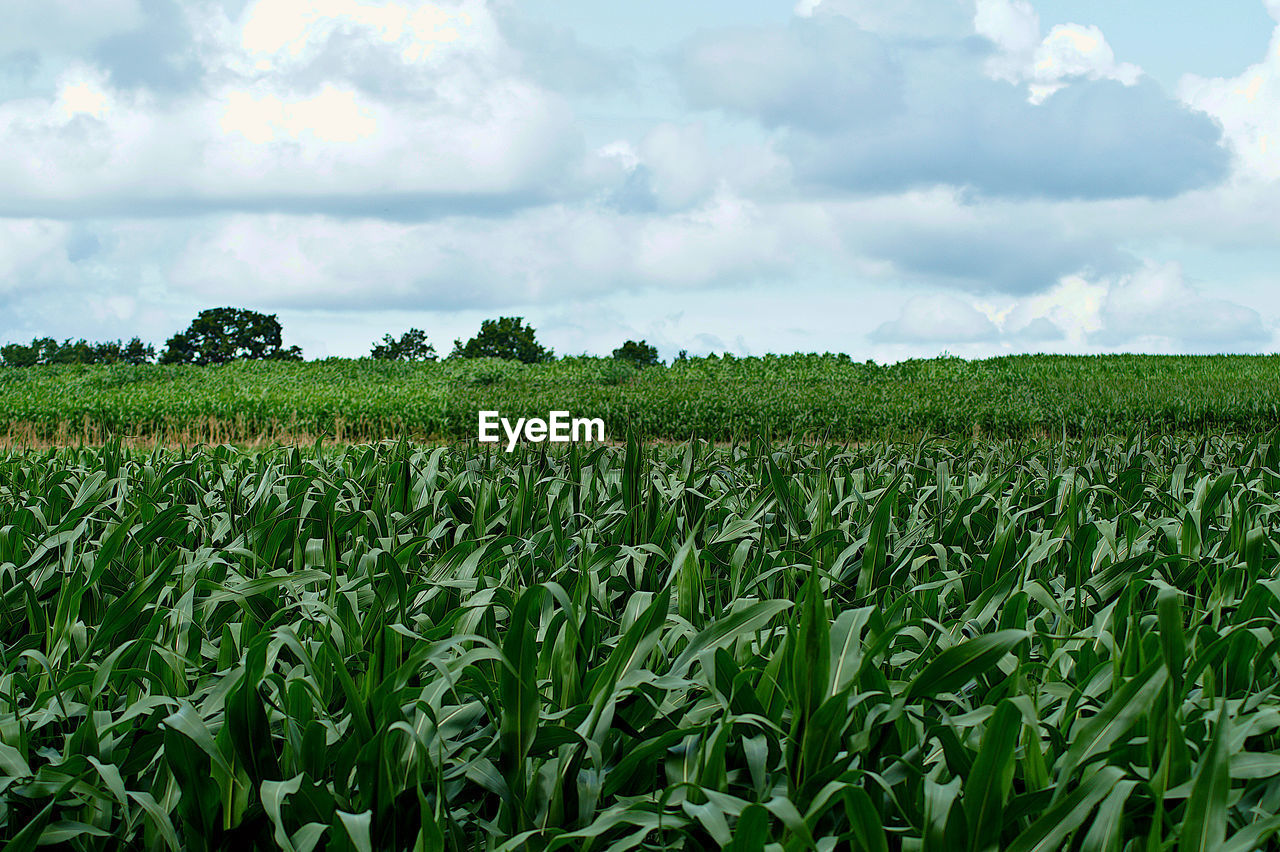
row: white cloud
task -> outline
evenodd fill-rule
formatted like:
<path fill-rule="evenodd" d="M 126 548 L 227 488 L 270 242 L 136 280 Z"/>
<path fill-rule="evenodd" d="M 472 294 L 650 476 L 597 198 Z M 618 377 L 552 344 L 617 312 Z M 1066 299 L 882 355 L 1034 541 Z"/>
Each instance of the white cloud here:
<path fill-rule="evenodd" d="M 70 229 L 65 223 L 47 220 L 0 219 L 0 294 L 30 295 L 34 288 L 54 283 L 72 271 L 65 248 Z"/>
<path fill-rule="evenodd" d="M 344 30 L 352 30 L 393 47 L 404 62 L 413 63 L 427 59 L 441 45 L 452 45 L 468 51 L 485 48 L 493 43 L 493 32 L 487 8 L 481 0 L 466 0 L 458 4 L 407 2 L 368 3 L 357 0 L 257 0 L 243 15 L 239 44 L 257 70 L 272 70 L 287 64 L 300 64 L 314 58 L 329 37 Z"/>
<path fill-rule="evenodd" d="M 869 33 L 843 16 L 816 10 L 811 18 L 794 18 L 787 26 L 707 31 L 687 41 L 673 63 L 680 88 L 690 105 L 753 118 L 763 129 L 776 130 L 775 144 L 790 160 L 801 189 L 885 194 L 944 184 L 970 187 L 989 196 L 1091 198 L 1149 195 L 1167 197 L 1222 180 L 1228 169 L 1228 155 L 1219 144 L 1221 129 L 1206 115 L 1186 109 L 1150 80 L 1139 81 L 1135 67 L 1116 63 L 1100 32 L 1073 26 L 1057 28 L 1045 40 L 1032 37 L 1033 14 L 1025 7 L 989 0 L 979 20 L 988 33 L 1026 55 L 998 54 L 996 72 L 1041 88 L 1024 90 L 993 78 L 989 42 L 980 38 L 925 40 Z M 1072 81 L 1072 93 L 1036 104 L 1049 90 Z"/>
<path fill-rule="evenodd" d="M 1189 74 L 1184 76 L 1179 86 L 1179 95 L 1186 103 L 1215 117 L 1223 126 L 1225 135 L 1233 150 L 1240 175 L 1247 179 L 1270 181 L 1280 177 L 1280 26 L 1276 26 L 1266 56 L 1234 78 L 1204 78 Z M 1280 21 L 1280 2 L 1269 2 L 1270 13 Z"/>
<path fill-rule="evenodd" d="M 91 67 L 83 66 L 74 66 L 63 75 L 59 82 L 54 109 L 63 119 L 68 121 L 81 114 L 101 119 L 114 106 L 114 98 L 109 90 L 108 83 L 105 76 Z"/>
<path fill-rule="evenodd" d="M 686 99 L 697 108 L 719 108 L 729 113 L 754 117 L 769 127 L 791 125 L 820 131 L 842 126 L 862 127 L 892 109 L 898 101 L 899 73 L 882 39 L 842 16 L 797 17 L 786 27 L 737 28 L 703 32 L 687 41 L 673 59 L 677 80 Z"/>
<path fill-rule="evenodd" d="M 881 35 L 910 38 L 961 38 L 974 32 L 972 25 L 974 0 L 848 0 L 799 0 L 794 13 L 801 18 L 825 15 L 838 15 L 854 22 L 863 30 Z"/>
<path fill-rule="evenodd" d="M 1076 347 L 1084 347 L 1088 342 L 1088 336 L 1101 328 L 1103 307 L 1108 291 L 1108 285 L 1077 275 L 1067 275 L 1045 292 L 1026 297 L 1005 308 L 997 314 L 1001 326 L 1012 336 L 1025 336 L 1025 332 L 1044 322 L 1049 322 L 1064 335 L 1068 342 Z"/>
<path fill-rule="evenodd" d="M 139 26 L 144 19 L 141 0 L 5 0 L 2 13 L 4 26 L 0 26 L 0 56 L 13 51 L 30 51 L 75 55 L 104 38 Z"/>
<path fill-rule="evenodd" d="M 1005 334 L 1012 337 L 1041 320 L 1047 320 L 1064 332 L 1068 344 L 1077 351 L 1134 350 L 1167 351 L 1254 351 L 1270 339 L 1271 333 L 1259 312 L 1252 308 L 1226 299 L 1216 298 L 1185 280 L 1180 264 L 1145 259 L 1139 268 L 1128 274 L 1116 276 L 1065 276 L 1049 291 L 1012 301 L 993 313 Z"/>
<path fill-rule="evenodd" d="M 1268 345 L 1271 322 L 1227 292 L 1188 282 L 1176 265 L 1148 262 L 1130 274 L 1066 275 L 1046 290 L 1014 296 L 979 288 L 958 292 L 943 284 L 899 302 L 900 282 L 921 280 L 842 246 L 836 236 L 845 228 L 866 229 L 871 220 L 837 216 L 823 203 L 760 205 L 723 192 L 687 212 L 620 215 L 606 206 L 558 205 L 498 218 L 457 217 L 424 223 L 271 214 L 70 224 L 36 220 L 6 220 L 0 228 L 0 280 L 6 283 L 7 322 L 0 322 L 0 338 L 24 340 L 33 335 L 165 338 L 203 307 L 234 304 L 281 314 L 294 342 L 304 342 L 309 356 L 361 353 L 381 332 L 418 324 L 438 342 L 473 330 L 481 317 L 509 311 L 540 319 L 561 352 L 606 352 L 625 336 L 650 336 L 668 348 L 723 349 L 740 334 L 733 351 L 845 351 L 882 360 L 950 351 L 973 357 L 1013 351 L 1253 351 Z M 346 334 L 326 340 L 323 316 L 341 316 Z M 667 328 L 653 318 L 685 310 L 680 328 Z M 1259 291 L 1251 303 L 1265 307 L 1268 294 Z M 699 340 L 702 332 L 718 335 L 720 344 Z"/>
<path fill-rule="evenodd" d="M 1088 217 L 1062 216 L 1058 203 L 995 202 L 973 203 L 968 193 L 948 187 L 903 193 L 893 197 L 878 196 L 821 205 L 831 229 L 843 247 L 846 256 L 884 261 L 884 280 L 934 283 L 978 293 L 1027 294 L 1046 291 L 1064 276 L 1092 269 L 1102 273 L 1122 269 L 1132 261 L 1115 247 L 1111 237 L 1087 227 Z"/>
<path fill-rule="evenodd" d="M 992 341 L 1000 332 L 990 318 L 965 300 L 950 294 L 933 294 L 913 297 L 904 305 L 900 314 L 896 319 L 881 324 L 867 338 L 874 343 L 971 343 Z"/>
<path fill-rule="evenodd" d="M 423 3 L 308 2 L 260 0 L 236 22 L 210 17 L 202 25 L 205 84 L 180 98 L 159 98 L 144 89 L 114 89 L 102 71 L 78 63 L 64 73 L 55 93 L 0 102 L 0 209 L 10 214 L 41 212 L 61 214 L 149 212 L 166 204 L 179 209 L 324 205 L 347 196 L 366 206 L 385 195 L 391 208 L 419 196 L 453 197 L 550 193 L 571 165 L 580 143 L 569 108 L 562 99 L 513 73 L 505 46 L 483 4 L 468 0 L 456 8 Z M 354 36 L 388 60 L 387 77 L 417 93 L 413 99 L 370 90 L 352 68 L 322 68 L 327 39 Z M 436 45 L 448 46 L 448 58 L 431 51 Z"/>
<path fill-rule="evenodd" d="M 634 51 L 602 48 L 581 42 L 573 27 L 552 21 L 540 15 L 537 7 L 522 0 L 490 0 L 490 6 L 503 39 L 517 53 L 520 72 L 540 84 L 557 91 L 590 96 L 634 95 L 639 93 L 636 83 L 641 62 Z M 611 7 L 601 5 L 596 8 L 607 9 Z"/>
<path fill-rule="evenodd" d="M 271 93 L 257 98 L 250 92 L 236 91 L 228 92 L 220 125 L 226 133 L 238 133 L 255 144 L 264 144 L 285 137 L 300 140 L 309 134 L 324 142 L 351 142 L 372 137 L 377 131 L 378 123 L 370 109 L 359 102 L 354 91 L 327 85 L 315 97 L 286 101 Z"/>
<path fill-rule="evenodd" d="M 713 181 L 715 170 L 712 160 L 714 156 L 706 138 L 705 129 L 701 123 L 686 125 L 663 123 L 653 128 L 646 136 L 639 147 L 638 156 L 650 173 L 650 187 L 659 206 L 664 209 L 680 209 L 706 197 L 714 187 Z"/>
<path fill-rule="evenodd" d="M 977 0 L 974 21 L 975 31 L 995 44 L 1001 53 L 989 60 L 988 69 L 995 77 L 1016 82 L 1020 78 L 1024 65 L 1035 53 L 1041 42 L 1041 29 L 1039 17 L 1030 3 L 1025 0 Z"/>
<path fill-rule="evenodd" d="M 1148 261 L 1141 270 L 1110 283 L 1106 299 L 1101 308 L 1101 327 L 1090 337 L 1103 345 L 1137 344 L 1144 345 L 1206 347 L 1216 352 L 1226 348 L 1236 351 L 1256 349 L 1272 336 L 1256 310 L 1230 301 L 1206 296 L 1184 280 L 1180 266 L 1175 263 L 1159 264 Z"/>
<path fill-rule="evenodd" d="M 1045 292 L 1014 299 L 971 299 L 940 291 L 909 298 L 896 318 L 880 325 L 868 338 L 873 343 L 966 345 L 984 343 L 1009 351 L 1045 343 L 1079 352 L 1128 351 L 1256 351 L 1271 339 L 1271 331 L 1255 309 L 1232 301 L 1212 297 L 1186 281 L 1178 263 L 1159 263 L 1148 259 L 1132 274 L 1108 277 L 1066 276 Z"/>
<path fill-rule="evenodd" d="M 802 217 L 771 216 L 756 205 L 731 195 L 716 194 L 694 209 L 666 215 L 621 215 L 606 207 L 549 205 L 502 218 L 455 218 L 408 224 L 371 219 L 341 220 L 321 216 L 237 215 L 200 228 L 190 235 L 166 273 L 175 291 L 218 294 L 222 300 L 249 300 L 263 305 L 370 310 L 381 308 L 456 309 L 563 300 L 649 286 L 682 291 L 781 275 L 797 263 L 793 247 L 805 225 Z"/>
<path fill-rule="evenodd" d="M 1035 52 L 1030 77 L 1030 89 L 1032 102 L 1039 102 L 1067 85 L 1067 81 L 1080 78 L 1116 80 L 1127 86 L 1135 85 L 1142 75 L 1141 68 L 1131 63 L 1118 63 L 1111 48 L 1098 27 L 1073 24 L 1060 24 L 1052 28 Z"/>
<path fill-rule="evenodd" d="M 1072 23 L 1055 25 L 1042 40 L 1039 18 L 1031 4 L 1023 0 L 978 0 L 974 22 L 976 31 L 994 43 L 1000 51 L 987 61 L 986 70 L 991 77 L 1017 83 L 1027 82 L 1030 102 L 1040 103 L 1074 79 L 1114 79 L 1128 86 L 1136 84 L 1142 75 L 1141 68 L 1131 63 L 1117 62 L 1112 49 L 1097 26 Z"/>
<path fill-rule="evenodd" d="M 650 61 L 634 90 L 619 82 L 635 51 L 593 51 L 567 29 L 524 20 L 513 0 L 179 0 L 9 0 L 19 25 L 0 32 L 0 48 L 49 51 L 0 107 L 0 210 L 0 235 L 0 300 L 12 322 L 53 334 L 166 335 L 190 317 L 193 306 L 230 303 L 306 316 L 325 313 L 381 324 L 401 310 L 467 319 L 517 306 L 561 317 L 561 351 L 611 349 L 593 309 L 608 305 L 640 335 L 666 333 L 666 345 L 748 349 L 856 348 L 870 328 L 889 346 L 936 352 L 937 342 L 973 355 L 1056 342 L 1084 352 L 1121 347 L 1232 347 L 1264 339 L 1270 323 L 1231 292 L 1195 286 L 1162 266 L 1135 268 L 1131 252 L 1160 255 L 1162 239 L 1226 251 L 1279 244 L 1280 191 L 1275 190 L 1280 45 L 1240 78 L 1185 83 L 1186 102 L 1219 116 L 1256 182 L 1208 190 L 1229 164 L 1214 122 L 1176 102 L 1115 55 L 1098 29 L 1071 23 L 1044 33 L 1028 0 L 801 0 L 789 25 L 706 31 L 665 67 Z M 681 65 L 696 77 L 677 81 L 688 103 L 707 111 L 682 110 L 662 72 Z M 141 43 L 157 46 L 152 76 L 123 62 Z M 679 330 L 650 321 L 665 302 L 687 309 Z M 170 89 L 155 79 L 171 65 L 190 75 Z M 730 309 L 726 292 L 752 290 L 750 282 L 766 282 Z M 935 287 L 902 305 L 900 287 Z M 1028 105 L 1066 83 L 1068 91 Z"/>
<path fill-rule="evenodd" d="M 596 195 L 624 213 L 679 212 L 701 205 L 717 193 L 768 200 L 794 195 L 789 162 L 766 142 L 716 143 L 709 139 L 704 122 L 681 124 L 665 121 L 652 127 L 637 141 L 620 138 L 599 147 L 584 157 L 574 183 L 580 186 L 602 188 Z"/>

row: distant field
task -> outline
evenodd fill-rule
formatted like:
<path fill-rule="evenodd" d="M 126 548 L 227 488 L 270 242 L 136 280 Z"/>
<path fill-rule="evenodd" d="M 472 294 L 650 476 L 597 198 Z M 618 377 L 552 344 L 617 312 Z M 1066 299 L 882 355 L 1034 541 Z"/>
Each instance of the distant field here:
<path fill-rule="evenodd" d="M 100 443 L 113 434 L 169 443 L 226 442 L 241 444 L 307 441 L 323 436 L 346 443 L 402 435 L 422 440 L 475 437 L 477 410 L 495 409 L 510 417 L 543 416 L 555 408 L 605 420 L 610 438 L 622 438 L 630 428 L 649 438 L 730 440 L 760 434 L 852 441 L 924 434 L 1014 437 L 1142 430 L 1247 432 L 1280 426 L 1280 356 L 1015 356 L 978 361 L 944 358 L 880 366 L 839 356 L 795 355 L 757 358 L 706 358 L 640 371 L 606 358 L 573 358 L 532 366 L 489 360 L 410 364 L 338 359 L 301 363 L 239 363 L 218 367 L 162 366 L 74 366 L 0 369 L 0 443 Z"/>

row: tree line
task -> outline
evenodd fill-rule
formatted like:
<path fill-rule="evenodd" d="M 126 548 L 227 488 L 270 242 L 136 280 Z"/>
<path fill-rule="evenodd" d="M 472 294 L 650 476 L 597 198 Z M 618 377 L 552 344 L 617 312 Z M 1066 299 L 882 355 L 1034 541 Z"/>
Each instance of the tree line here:
<path fill-rule="evenodd" d="M 100 342 L 67 339 L 61 342 L 49 337 L 33 339 L 30 344 L 10 343 L 0 347 L 0 366 L 21 367 L 51 364 L 219 364 L 239 360 L 302 360 L 302 350 L 297 346 L 283 347 L 282 328 L 277 316 L 240 308 L 224 307 L 201 311 L 185 330 L 172 335 L 158 354 L 153 346 L 134 336 L 127 344 L 119 340 Z M 518 316 L 484 320 L 478 333 L 465 342 L 456 338 L 449 358 L 472 358 L 493 357 L 537 364 L 555 359 L 553 350 L 537 342 L 535 329 Z M 371 347 L 370 358 L 393 361 L 436 361 L 438 356 L 425 331 L 413 327 L 397 338 L 389 333 Z M 643 341 L 628 340 L 612 352 L 614 358 L 643 368 L 660 364 L 656 348 Z"/>

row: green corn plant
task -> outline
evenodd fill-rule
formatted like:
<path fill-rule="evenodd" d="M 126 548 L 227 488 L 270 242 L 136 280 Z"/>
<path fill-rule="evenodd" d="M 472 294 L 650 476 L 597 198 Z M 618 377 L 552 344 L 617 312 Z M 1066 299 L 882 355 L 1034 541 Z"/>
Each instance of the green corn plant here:
<path fill-rule="evenodd" d="M 982 414 L 986 437 L 840 445 L 778 439 L 780 424 L 738 444 L 646 444 L 660 418 L 619 446 L 521 447 L 511 454 L 471 445 L 429 446 L 406 441 L 265 449 L 85 447 L 0 454 L 0 841 L 10 847 L 336 850 L 885 849 L 1263 849 L 1280 832 L 1280 534 L 1280 444 L 1275 433 L 1182 435 L 1147 432 L 1077 441 L 1056 422 L 1052 439 L 1018 434 L 1008 417 Z M 767 382 L 751 363 L 680 367 L 682 383 Z M 971 366 L 916 362 L 923 387 L 970 375 Z M 529 393 L 536 372 L 511 367 L 511 392 Z M 1065 365 L 1014 361 L 1025 376 Z M 220 372 L 178 375 L 219 387 Z M 881 378 L 852 372 L 864 392 Z M 310 375 L 286 364 L 278 378 Z M 918 412 L 891 421 L 905 431 Z M 637 403 L 629 417 L 657 417 Z"/>

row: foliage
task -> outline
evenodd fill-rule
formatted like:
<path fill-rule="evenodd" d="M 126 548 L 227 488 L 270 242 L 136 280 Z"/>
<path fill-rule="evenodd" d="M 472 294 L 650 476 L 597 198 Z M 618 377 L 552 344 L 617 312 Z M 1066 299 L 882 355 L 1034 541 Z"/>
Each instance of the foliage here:
<path fill-rule="evenodd" d="M 400 444 L 249 454 L 226 448 L 130 455 L 117 446 L 0 459 L 0 650 L 0 839 L 15 847 L 221 849 L 895 849 L 1271 849 L 1280 823 L 1280 637 L 1279 435 L 1262 438 L 896 444 L 841 449 L 754 442 L 734 448 L 624 446 L 504 453 Z"/>
<path fill-rule="evenodd" d="M 150 363 L 156 359 L 155 347 L 134 336 L 128 343 L 122 346 L 118 344 L 106 344 L 110 347 L 114 345 L 119 351 L 118 357 L 103 359 L 104 364 L 116 362 L 133 365 Z"/>
<path fill-rule="evenodd" d="M 499 410 L 507 417 L 545 417 L 552 409 L 605 420 L 607 437 L 624 436 L 630 428 L 647 437 L 680 440 L 693 436 L 717 441 L 744 440 L 757 433 L 834 440 L 868 440 L 926 435 L 1024 437 L 1036 435 L 1073 436 L 1132 431 L 1253 433 L 1280 425 L 1280 356 L 1019 356 L 981 361 L 919 360 L 879 366 L 836 356 L 796 355 L 758 358 L 696 358 L 637 371 L 612 358 L 572 357 L 534 366 L 503 359 L 447 359 L 433 363 L 332 359 L 310 362 L 236 362 L 218 366 L 45 366 L 0 372 L 0 440 L 101 442 L 113 434 L 177 441 L 251 442 L 306 439 L 327 435 L 347 442 L 405 435 L 423 439 L 475 437 L 479 410 Z"/>
<path fill-rule="evenodd" d="M 282 348 L 280 323 L 274 314 L 269 315 L 246 309 L 223 307 L 201 311 L 185 331 L 174 335 L 168 340 L 160 361 L 165 364 L 220 364 L 235 360 L 301 360 L 300 347 Z"/>
<path fill-rule="evenodd" d="M 532 326 L 525 325 L 522 317 L 502 317 L 497 320 L 483 320 L 479 333 L 464 344 L 456 339 L 450 358 L 496 358 L 519 361 L 528 364 L 546 362 L 553 358 L 553 351 L 540 345 L 536 340 L 536 333 Z"/>
<path fill-rule="evenodd" d="M 384 335 L 382 343 L 373 345 L 370 356 L 379 360 L 406 361 L 434 361 L 438 358 L 434 346 L 428 342 L 426 333 L 422 329 L 411 328 L 398 339 L 389 334 Z"/>
<path fill-rule="evenodd" d="M 40 348 L 43 341 L 35 339 L 29 347 L 16 343 L 10 343 L 0 347 L 0 359 L 6 367 L 27 367 L 37 365 L 40 361 Z"/>
<path fill-rule="evenodd" d="M 636 341 L 626 340 L 623 345 L 613 350 L 612 357 L 640 368 L 660 365 L 660 361 L 656 347 L 647 344 L 645 340 Z"/>
<path fill-rule="evenodd" d="M 19 367 L 53 364 L 144 364 L 155 360 L 155 348 L 135 336 L 125 345 L 120 341 L 90 342 L 82 338 L 75 341 L 68 339 L 59 344 L 54 338 L 34 338 L 30 345 L 12 343 L 0 347 L 0 361 L 4 366 Z"/>

